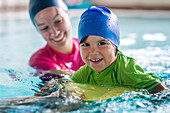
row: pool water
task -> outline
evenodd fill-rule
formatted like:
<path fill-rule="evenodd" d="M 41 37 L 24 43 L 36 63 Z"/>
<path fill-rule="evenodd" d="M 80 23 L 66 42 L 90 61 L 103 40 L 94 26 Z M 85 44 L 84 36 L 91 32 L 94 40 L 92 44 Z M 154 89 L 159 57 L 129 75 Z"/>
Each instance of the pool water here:
<path fill-rule="evenodd" d="M 37 32 L 30 21 L 27 19 L 8 19 L 10 20 L 1 19 L 0 22 L 0 79 L 0 100 L 13 98 L 20 97 L 25 97 L 33 95 L 40 90 L 40 84 L 43 85 L 41 80 L 37 77 L 33 77 L 35 70 L 28 66 L 28 61 L 31 55 L 37 50 L 45 45 L 45 42 Z M 170 88 L 170 18 L 165 18 L 157 17 L 159 18 L 136 17 L 119 17 L 119 21 L 121 37 L 120 47 L 119 48 L 125 55 L 130 56 L 136 59 L 136 62 L 144 68 L 146 72 L 153 72 L 157 76 L 162 77 L 162 83 L 166 86 Z M 113 97 L 103 101 L 86 102 L 80 101 L 75 101 L 69 97 L 47 99 L 41 100 L 31 103 L 6 106 L 1 105 L 5 103 L 0 103 L 0 112 L 54 112 L 59 109 L 64 109 L 70 112 L 113 112 L 117 113 L 136 112 L 154 112 L 158 113 L 161 112 L 166 113 L 170 112 L 170 98 L 168 93 L 164 93 L 157 97 L 152 97 L 148 94 L 143 94 L 135 92 L 124 92 L 121 96 L 117 97 Z M 71 21 L 73 25 L 73 36 L 77 38 L 77 28 L 79 17 L 72 17 Z"/>

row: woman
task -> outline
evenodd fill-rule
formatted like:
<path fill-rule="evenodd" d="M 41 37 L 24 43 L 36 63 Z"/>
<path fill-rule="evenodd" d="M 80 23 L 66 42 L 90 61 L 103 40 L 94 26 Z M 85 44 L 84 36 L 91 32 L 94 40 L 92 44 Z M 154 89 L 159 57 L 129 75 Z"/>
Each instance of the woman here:
<path fill-rule="evenodd" d="M 84 63 L 80 57 L 80 53 L 79 42 L 77 38 L 72 38 L 71 34 L 72 26 L 71 28 L 70 16 L 68 12 L 68 9 L 63 0 L 30 0 L 29 5 L 29 12 L 31 20 L 34 25 L 39 33 L 40 33 L 47 43 L 46 46 L 40 49 L 31 56 L 29 63 L 30 66 L 38 70 L 38 71 L 53 70 L 70 70 L 75 71 L 79 69 Z"/>

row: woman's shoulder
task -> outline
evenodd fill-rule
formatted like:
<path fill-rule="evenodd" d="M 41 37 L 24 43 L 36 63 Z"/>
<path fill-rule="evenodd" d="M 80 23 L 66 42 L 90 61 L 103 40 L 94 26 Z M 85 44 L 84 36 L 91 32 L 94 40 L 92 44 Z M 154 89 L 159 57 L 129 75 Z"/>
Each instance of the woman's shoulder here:
<path fill-rule="evenodd" d="M 79 45 L 79 39 L 74 37 L 73 38 L 73 44 L 80 46 Z"/>
<path fill-rule="evenodd" d="M 73 41 L 79 42 L 79 39 L 75 37 L 73 37 Z"/>
<path fill-rule="evenodd" d="M 38 57 L 42 56 L 40 57 L 48 55 L 48 51 L 49 51 L 47 46 L 45 46 L 41 48 L 34 53 L 33 53 L 32 57 L 36 58 L 34 57 Z"/>

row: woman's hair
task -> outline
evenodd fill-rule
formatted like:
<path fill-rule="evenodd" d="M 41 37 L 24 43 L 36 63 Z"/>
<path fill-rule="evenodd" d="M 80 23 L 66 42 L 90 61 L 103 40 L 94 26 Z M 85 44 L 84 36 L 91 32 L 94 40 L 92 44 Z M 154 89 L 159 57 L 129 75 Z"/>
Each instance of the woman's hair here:
<path fill-rule="evenodd" d="M 67 5 L 62 1 L 64 0 L 29 0 L 29 12 L 30 18 L 33 24 L 35 25 L 34 20 L 35 15 L 42 10 L 49 7 L 55 7 L 53 6 L 58 7 L 59 7 L 63 9 L 64 11 L 68 12 L 68 10 Z"/>

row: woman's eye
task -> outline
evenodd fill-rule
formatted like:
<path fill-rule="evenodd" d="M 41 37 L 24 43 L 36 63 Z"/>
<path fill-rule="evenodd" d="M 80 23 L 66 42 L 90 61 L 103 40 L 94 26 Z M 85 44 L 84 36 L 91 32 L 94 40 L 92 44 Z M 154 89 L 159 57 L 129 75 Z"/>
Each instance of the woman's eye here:
<path fill-rule="evenodd" d="M 80 45 L 86 47 L 89 46 L 91 45 L 87 43 L 84 43 Z"/>
<path fill-rule="evenodd" d="M 99 42 L 98 45 L 105 45 L 107 43 L 105 42 Z"/>
<path fill-rule="evenodd" d="M 48 29 L 48 26 L 42 28 L 40 28 L 40 31 L 44 31 Z"/>
<path fill-rule="evenodd" d="M 56 19 L 55 24 L 61 23 L 63 21 L 61 20 L 57 20 Z"/>

